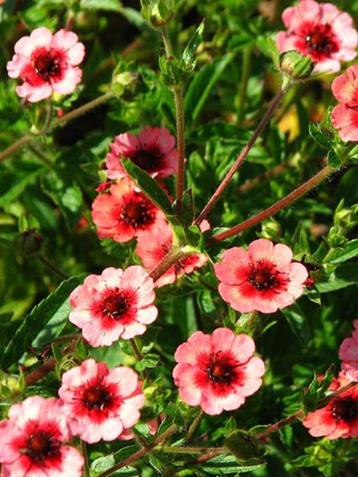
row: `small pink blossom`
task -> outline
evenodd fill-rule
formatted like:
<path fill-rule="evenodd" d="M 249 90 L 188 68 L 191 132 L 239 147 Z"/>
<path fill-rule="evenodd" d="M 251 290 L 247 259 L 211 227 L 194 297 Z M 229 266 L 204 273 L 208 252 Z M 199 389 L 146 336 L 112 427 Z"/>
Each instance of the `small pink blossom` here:
<path fill-rule="evenodd" d="M 354 327 L 355 329 L 352 335 L 352 337 L 344 339 L 340 346 L 339 351 L 339 357 L 342 362 L 342 371 L 347 378 L 358 382 L 358 320 L 354 320 Z"/>
<path fill-rule="evenodd" d="M 149 200 L 145 194 L 137 190 L 133 182 L 128 177 L 124 177 L 110 187 L 105 193 L 100 193 L 95 199 L 92 205 L 92 218 L 97 227 L 97 231 L 99 238 L 110 238 L 118 242 L 126 242 L 155 227 L 159 219 L 164 220 L 164 214 Z"/>
<path fill-rule="evenodd" d="M 60 400 L 53 398 L 46 399 L 38 396 L 26 398 L 23 402 L 11 406 L 9 413 L 9 419 L 0 422 L 0 462 L 2 466 L 2 476 L 7 477 L 81 477 L 84 460 L 81 454 L 73 447 L 63 444 L 72 437 L 67 422 L 67 418 Z"/>
<path fill-rule="evenodd" d="M 140 388 L 137 374 L 131 369 L 127 367 L 117 367 L 109 370 L 105 363 L 97 363 L 92 359 L 87 359 L 78 367 L 73 368 L 62 375 L 62 385 L 59 390 L 59 395 L 64 403 L 64 408 L 69 417 L 69 424 L 74 435 L 79 435 L 81 439 L 89 443 L 94 443 L 101 440 L 110 441 L 119 438 L 134 426 L 140 418 L 140 410 L 144 404 L 144 395 Z"/>
<path fill-rule="evenodd" d="M 17 94 L 31 102 L 36 102 L 50 97 L 53 93 L 66 94 L 71 94 L 81 80 L 82 72 L 78 66 L 83 60 L 85 52 L 84 45 L 78 41 L 78 37 L 75 33 L 62 29 L 53 34 L 46 27 L 40 27 L 32 31 L 30 35 L 22 37 L 15 45 L 15 55 L 7 64 L 8 75 L 12 78 L 20 78 L 24 83 L 16 88 Z"/>
<path fill-rule="evenodd" d="M 231 248 L 225 251 L 220 262 L 214 265 L 215 273 L 220 281 L 219 290 L 221 297 L 237 311 L 246 312 L 259 311 L 263 313 L 272 313 L 291 304 L 303 293 L 304 283 L 308 276 L 306 268 L 300 263 L 292 262 L 293 253 L 288 246 L 281 244 L 274 245 L 271 241 L 264 239 L 257 239 L 250 244 L 247 251 L 240 247 Z"/>
<path fill-rule="evenodd" d="M 154 303 L 155 297 L 153 280 L 141 266 L 131 266 L 124 270 L 111 267 L 104 270 L 101 275 L 90 275 L 85 279 L 83 284 L 77 287 L 70 295 L 70 302 L 72 309 L 68 319 L 81 329 L 85 339 L 94 347 L 110 345 L 120 338 L 127 339 L 143 334 L 146 330 L 147 325 L 155 321 L 158 311 Z"/>
<path fill-rule="evenodd" d="M 332 84 L 332 91 L 334 95 L 339 102 L 339 104 L 333 108 L 331 116 L 333 126 L 338 130 L 339 134 L 343 141 L 358 141 L 358 65 L 353 65 L 347 69 L 345 73 L 335 78 Z"/>
<path fill-rule="evenodd" d="M 277 38 L 277 46 L 281 52 L 292 50 L 297 50 L 304 55 L 309 56 L 315 64 L 315 72 L 336 72 L 340 70 L 342 61 L 352 61 L 356 56 L 356 48 L 358 44 L 358 35 L 356 30 L 353 25 L 353 19 L 349 14 L 340 10 L 334 5 L 330 3 L 319 3 L 313 0 L 301 0 L 296 6 L 290 7 L 285 9 L 282 15 L 282 19 L 287 30 L 278 33 Z"/>
<path fill-rule="evenodd" d="M 309 433 L 314 437 L 326 437 L 331 440 L 338 438 L 358 437 L 358 383 L 357 385 L 342 393 L 337 397 L 332 399 L 325 407 L 309 413 L 303 421 L 303 425 L 309 429 Z M 338 378 L 334 378 L 329 388 L 332 392 L 340 388 L 350 383 L 341 373 Z"/>
<path fill-rule="evenodd" d="M 175 383 L 179 388 L 180 398 L 186 403 L 192 406 L 200 406 L 205 413 L 212 415 L 220 414 L 225 410 L 234 410 L 243 405 L 247 397 L 253 394 L 260 388 L 265 368 L 263 361 L 253 355 L 255 351 L 255 344 L 251 337 L 244 334 L 236 335 L 230 330 L 225 328 L 218 328 L 210 335 L 205 334 L 200 331 L 193 333 L 189 340 L 178 347 L 175 354 L 175 360 L 179 363 L 174 367 L 173 375 Z"/>
<path fill-rule="evenodd" d="M 110 147 L 110 151 L 107 155 L 106 160 L 106 165 L 108 172 L 108 178 L 113 179 L 121 178 L 127 175 L 121 163 L 121 158 L 129 158 L 138 166 L 145 170 L 149 174 L 153 177 L 160 179 L 167 177 L 176 173 L 178 165 L 178 155 L 175 146 L 175 139 L 166 128 L 151 127 L 147 127 L 137 135 L 129 133 L 124 133 L 116 136 Z"/>
<path fill-rule="evenodd" d="M 173 232 L 171 226 L 164 220 L 159 222 L 155 228 L 140 235 L 137 243 L 136 252 L 142 261 L 145 268 L 149 271 L 155 268 L 170 251 L 173 244 Z M 165 285 L 172 284 L 179 278 L 185 274 L 190 274 L 195 270 L 202 267 L 207 262 L 207 258 L 204 254 L 196 253 L 179 260 L 168 269 L 155 283 L 155 287 L 161 287 Z"/>

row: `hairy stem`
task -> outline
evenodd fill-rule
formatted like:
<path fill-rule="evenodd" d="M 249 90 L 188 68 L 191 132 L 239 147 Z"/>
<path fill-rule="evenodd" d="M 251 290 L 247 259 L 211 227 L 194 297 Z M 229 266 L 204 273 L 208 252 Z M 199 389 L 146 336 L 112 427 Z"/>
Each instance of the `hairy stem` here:
<path fill-rule="evenodd" d="M 191 440 L 197 429 L 203 416 L 203 411 L 200 411 L 191 424 L 189 428 L 185 437 L 185 442 L 189 442 Z"/>
<path fill-rule="evenodd" d="M 174 54 L 171 42 L 168 31 L 167 25 L 163 25 L 161 29 L 162 36 L 163 42 L 165 49 L 167 57 L 169 58 L 174 56 Z"/>
<path fill-rule="evenodd" d="M 180 250 L 178 251 L 173 251 L 173 250 L 163 257 L 163 258 L 159 263 L 150 273 L 150 275 L 154 282 L 160 278 L 173 264 L 182 258 L 186 257 L 186 253 Z"/>
<path fill-rule="evenodd" d="M 177 183 L 176 194 L 177 204 L 176 202 L 177 212 L 178 216 L 181 216 L 182 212 L 183 199 L 183 195 L 185 184 L 185 123 L 184 112 L 183 93 L 183 89 L 180 85 L 179 87 L 173 87 L 173 92 L 174 96 L 176 113 L 177 142 L 178 158 L 178 164 Z"/>
<path fill-rule="evenodd" d="M 304 416 L 303 410 L 300 410 L 295 413 L 275 423 L 270 426 L 264 431 L 255 435 L 256 438 L 261 439 L 265 438 L 271 434 L 277 431 L 283 427 Z M 317 409 L 324 407 L 332 400 L 358 384 L 355 382 L 350 382 L 350 383 L 342 387 L 320 400 L 318 404 Z"/>
<path fill-rule="evenodd" d="M 225 447 L 207 447 L 209 448 L 201 447 L 186 447 L 166 446 L 155 447 L 157 451 L 165 453 L 182 454 L 202 454 L 209 453 L 213 455 L 218 455 L 223 454 L 228 452 Z"/>
<path fill-rule="evenodd" d="M 225 190 L 235 173 L 240 167 L 258 138 L 263 131 L 279 105 L 288 88 L 288 87 L 280 89 L 273 99 L 268 108 L 248 142 L 242 150 L 222 181 L 204 208 L 195 220 L 194 224 L 200 224 L 201 221 L 206 218 Z"/>
<path fill-rule="evenodd" d="M 90 477 L 89 462 L 86 443 L 82 440 L 80 442 L 80 449 L 82 454 L 84 458 L 84 464 L 83 473 L 83 477 Z"/>
<path fill-rule="evenodd" d="M 114 96 L 112 92 L 108 92 L 95 99 L 71 111 L 60 118 L 58 118 L 52 123 L 51 128 L 52 129 L 65 125 L 68 122 L 88 112 L 94 108 L 104 103 Z M 0 153 L 0 162 L 8 157 L 27 144 L 37 136 L 35 135 L 27 134 L 22 137 L 1 152 Z M 43 131 L 44 134 L 48 132 L 49 127 L 47 127 L 45 131 Z"/>
<path fill-rule="evenodd" d="M 274 215 L 284 208 L 291 204 L 311 190 L 319 184 L 336 170 L 327 164 L 324 168 L 296 189 L 283 198 L 276 202 L 276 203 L 260 212 L 254 216 L 235 226 L 226 231 L 213 236 L 210 241 L 219 242 L 242 232 L 256 225 L 266 219 Z"/>
<path fill-rule="evenodd" d="M 174 424 L 173 424 L 154 441 L 150 446 L 146 448 L 144 447 L 140 449 L 131 456 L 130 456 L 106 471 L 96 477 L 107 477 L 111 475 L 116 471 L 123 467 L 127 466 L 143 457 L 147 454 L 153 449 L 160 444 L 165 441 L 174 434 L 178 431 L 178 427 Z"/>

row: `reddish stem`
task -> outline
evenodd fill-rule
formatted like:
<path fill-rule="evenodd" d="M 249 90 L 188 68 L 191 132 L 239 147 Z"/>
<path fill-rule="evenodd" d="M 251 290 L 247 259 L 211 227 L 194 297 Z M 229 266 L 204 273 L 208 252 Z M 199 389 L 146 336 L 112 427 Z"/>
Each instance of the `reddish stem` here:
<path fill-rule="evenodd" d="M 206 205 L 194 222 L 196 224 L 200 224 L 202 220 L 206 218 L 228 185 L 236 171 L 240 168 L 248 154 L 258 138 L 261 134 L 272 117 L 288 88 L 281 88 L 273 99 L 268 108 L 248 142 L 242 150 L 222 181 Z"/>
<path fill-rule="evenodd" d="M 316 186 L 331 174 L 334 170 L 331 166 L 327 165 L 307 181 L 283 198 L 276 202 L 276 203 L 260 212 L 254 216 L 224 232 L 214 235 L 210 240 L 214 242 L 219 242 L 233 236 L 254 226 L 266 219 L 274 215 L 304 195 Z"/>

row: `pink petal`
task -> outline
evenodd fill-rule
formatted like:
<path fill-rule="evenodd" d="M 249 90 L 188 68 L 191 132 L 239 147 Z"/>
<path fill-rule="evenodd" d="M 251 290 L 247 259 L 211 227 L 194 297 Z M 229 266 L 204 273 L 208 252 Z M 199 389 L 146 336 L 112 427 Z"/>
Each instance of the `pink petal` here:
<path fill-rule="evenodd" d="M 80 83 L 82 76 L 82 69 L 75 67 L 69 67 L 64 71 L 64 76 L 61 81 L 57 82 L 53 82 L 52 87 L 55 92 L 61 94 L 71 94 L 75 89 L 78 83 Z"/>

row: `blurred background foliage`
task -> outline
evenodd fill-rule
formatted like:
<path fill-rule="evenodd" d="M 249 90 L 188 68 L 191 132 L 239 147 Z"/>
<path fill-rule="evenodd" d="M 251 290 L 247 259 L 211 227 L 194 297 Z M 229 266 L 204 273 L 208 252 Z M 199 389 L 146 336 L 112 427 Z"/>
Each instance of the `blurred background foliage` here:
<path fill-rule="evenodd" d="M 16 82 L 7 78 L 6 63 L 11 57 L 16 40 L 40 25 L 55 30 L 70 24 L 86 47 L 83 82 L 73 96 L 55 99 L 55 113 L 59 116 L 109 90 L 113 72 L 132 72 L 135 83 L 124 94 L 44 136 L 39 137 L 0 164 L 0 338 L 4 371 L 17 372 L 19 358 L 26 367 L 41 360 L 51 340 L 76 331 L 67 321 L 67 295 L 86 273 L 97 273 L 107 266 L 124 267 L 139 260 L 134 256 L 134 243 L 122 245 L 98 240 L 89 214 L 96 187 L 104 178 L 101 168 L 111 139 L 121 132 L 138 130 L 148 125 L 164 126 L 175 132 L 174 104 L 170 91 L 160 80 L 157 57 L 164 53 L 159 34 L 141 17 L 139 1 L 95 0 L 9 0 L 0 5 L 0 144 L 3 149 L 25 133 L 43 125 L 43 105 L 22 104 L 15 92 Z M 338 367 L 338 347 L 343 338 L 349 335 L 356 315 L 357 282 L 358 169 L 354 163 L 277 216 L 229 242 L 240 246 L 259 236 L 286 243 L 294 250 L 295 258 L 309 264 L 316 286 L 309 289 L 299 303 L 281 312 L 261 318 L 266 330 L 257 340 L 257 349 L 267 360 L 269 370 L 262 390 L 235 413 L 202 419 L 200 431 L 214 446 L 231 430 L 270 423 L 297 409 L 303 387 L 309 385 L 314 373 L 324 373 L 332 363 Z M 176 51 L 181 52 L 201 21 L 205 19 L 204 41 L 198 48 L 196 70 L 185 86 L 187 180 L 194 197 L 196 213 L 201 210 L 257 124 L 281 81 L 270 60 L 259 51 L 262 38 L 281 29 L 281 11 L 293 2 L 249 0 L 177 0 L 176 13 L 168 28 Z M 327 75 L 295 86 L 283 102 L 280 109 L 209 218 L 213 227 L 234 225 L 278 200 L 319 169 L 326 152 L 309 133 L 309 122 L 320 122 L 334 99 L 329 89 L 333 76 Z M 147 411 L 149 416 L 163 411 L 178 420 L 179 409 L 189 420 L 195 411 L 177 403 L 170 376 L 175 348 L 198 328 L 209 331 L 223 324 L 235 325 L 238 316 L 219 299 L 212 270 L 207 266 L 202 272 L 181 280 L 178 285 L 160 291 L 160 320 L 144 335 L 143 344 L 155 343 L 141 367 L 152 368 L 157 384 L 152 390 L 155 406 Z M 348 440 L 313 440 L 298 422 L 273 436 L 267 446 L 266 465 L 251 472 L 255 477 L 305 476 L 354 477 L 358 444 Z M 114 365 L 130 359 L 123 344 L 90 352 Z M 160 476 L 170 463 L 154 457 L 139 469 L 120 475 Z M 60 306 L 54 316 L 46 314 L 46 302 L 33 310 L 25 328 L 23 320 L 34 306 L 55 290 L 65 277 L 73 277 L 50 298 Z M 238 475 L 231 461 L 210 470 L 184 471 L 178 475 Z M 56 377 L 50 375 L 43 386 L 33 386 L 28 393 L 46 393 L 55 388 Z M 334 3 L 354 16 L 358 15 L 358 0 L 341 0 Z M 94 447 L 92 458 L 106 454 L 106 443 Z M 68 365 L 55 346 L 52 350 L 64 369 Z M 218 246 L 210 251 L 214 261 L 220 252 Z M 165 393 L 160 394 L 158 385 L 164 384 Z M 169 190 L 174 191 L 174 183 L 168 181 Z M 78 349 L 84 356 L 90 351 Z"/>

